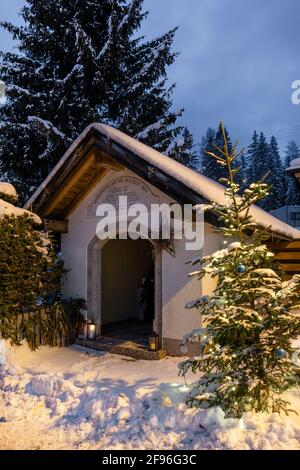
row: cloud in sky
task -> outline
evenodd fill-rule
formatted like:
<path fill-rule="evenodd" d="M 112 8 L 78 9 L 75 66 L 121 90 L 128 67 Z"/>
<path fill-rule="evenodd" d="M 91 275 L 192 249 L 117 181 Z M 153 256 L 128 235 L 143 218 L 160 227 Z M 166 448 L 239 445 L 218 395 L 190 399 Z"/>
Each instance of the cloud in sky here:
<path fill-rule="evenodd" d="M 240 139 L 241 144 L 247 144 L 250 135 L 254 129 L 265 131 L 269 137 L 274 130 L 282 149 L 290 137 L 300 142 L 300 106 L 293 105 L 291 101 L 291 85 L 293 81 L 300 78 L 299 30 L 300 4 L 299 0 L 253 0 L 249 2 L 237 0 L 145 0 L 145 9 L 149 10 L 149 18 L 143 23 L 142 31 L 148 38 L 162 33 L 178 24 L 179 28 L 176 36 L 175 49 L 181 52 L 176 62 L 169 70 L 170 80 L 177 83 L 174 101 L 174 106 L 179 107 L 184 106 L 186 110 L 184 118 L 198 141 L 209 125 L 216 127 L 219 120 L 223 119 L 229 128 L 231 135 Z M 6 19 L 18 21 L 17 12 L 24 2 L 21 0 L 1 0 L 1 20 Z M 12 46 L 6 34 L 0 32 L 1 49 Z"/>

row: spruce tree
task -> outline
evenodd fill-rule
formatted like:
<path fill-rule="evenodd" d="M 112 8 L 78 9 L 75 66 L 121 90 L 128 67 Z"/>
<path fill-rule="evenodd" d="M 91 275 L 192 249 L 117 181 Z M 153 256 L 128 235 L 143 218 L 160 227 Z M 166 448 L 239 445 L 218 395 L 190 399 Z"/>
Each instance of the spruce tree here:
<path fill-rule="evenodd" d="M 259 132 L 259 136 L 255 130 L 252 137 L 252 141 L 248 149 L 247 156 L 248 178 L 248 182 L 254 182 L 260 179 L 269 172 L 270 168 L 270 149 L 265 136 L 263 132 Z"/>
<path fill-rule="evenodd" d="M 285 175 L 284 181 L 285 183 L 285 205 L 300 205 L 300 186 L 297 179 L 292 175 Z M 295 141 L 291 140 L 288 144 L 286 150 L 285 155 L 286 153 L 285 160 L 285 169 L 289 167 L 292 160 L 296 159 L 300 157 L 300 150 L 298 146 Z"/>
<path fill-rule="evenodd" d="M 254 182 L 268 174 L 267 182 L 270 184 L 271 188 L 269 197 L 265 198 L 261 201 L 257 203 L 266 210 L 270 211 L 283 206 L 285 201 L 285 180 L 284 171 L 277 142 L 274 136 L 271 137 L 270 144 L 267 143 L 265 136 L 262 131 L 259 135 L 254 130 L 251 143 L 248 148 L 247 155 L 247 160 L 246 164 L 247 168 L 247 184 Z"/>
<path fill-rule="evenodd" d="M 216 132 L 212 128 L 208 128 L 206 135 L 202 140 L 201 151 L 202 158 L 201 159 L 201 173 L 210 178 L 216 180 L 218 180 L 226 175 L 224 169 L 208 156 L 207 152 L 209 152 L 213 150 L 220 154 L 220 152 L 215 148 L 217 147 L 221 149 L 223 147 L 224 143 L 221 127 L 221 122 Z M 225 133 L 227 140 L 230 150 L 232 147 L 229 135 L 225 128 Z"/>
<path fill-rule="evenodd" d="M 247 179 L 248 184 L 255 181 L 256 179 L 256 173 L 255 162 L 257 161 L 258 141 L 258 135 L 256 131 L 257 130 L 255 130 L 252 136 L 252 140 L 250 145 L 248 147 L 246 158 L 247 175 L 246 179 Z"/>
<path fill-rule="evenodd" d="M 6 22 L 0 24 L 18 41 L 18 53 L 1 53 L 2 61 L 0 78 L 6 85 L 7 102 L 0 109 L 1 134 L 0 139 L 0 172 L 8 174 L 9 178 L 27 195 L 45 178 L 73 140 L 92 122 L 102 122 L 112 125 L 190 166 L 193 156 L 191 136 L 184 127 L 176 124 L 183 111 L 171 111 L 174 85 L 168 85 L 166 68 L 173 63 L 177 55 L 171 50 L 176 28 L 157 38 L 147 41 L 137 34 L 147 14 L 142 11 L 143 0 L 56 0 L 48 2 L 41 0 L 26 0 L 26 6 L 20 11 L 25 25 L 18 27 Z"/>
<path fill-rule="evenodd" d="M 214 178 L 215 168 L 215 162 L 212 162 L 212 159 L 208 157 L 207 152 L 212 151 L 214 149 L 213 145 L 215 141 L 215 131 L 213 128 L 209 127 L 207 130 L 205 135 L 202 139 L 200 147 L 200 172 L 206 176 L 210 178 Z"/>
<path fill-rule="evenodd" d="M 194 148 L 194 144 L 193 137 L 189 130 L 186 128 L 184 128 L 179 136 L 173 139 L 171 143 L 164 153 L 166 155 L 171 157 L 177 161 L 185 165 L 189 164 L 188 165 L 190 168 L 197 169 L 197 164 L 198 156 Z"/>
<path fill-rule="evenodd" d="M 255 144 L 255 139 L 254 134 L 252 144 L 253 144 L 253 148 L 251 168 L 251 179 L 249 178 L 251 182 L 254 182 L 261 179 L 267 175 L 269 176 L 267 182 L 269 182 L 270 176 L 270 149 L 265 136 L 261 131 L 258 137 L 256 147 Z M 258 201 L 258 205 L 262 207 L 267 210 L 271 210 L 273 208 L 269 197 L 263 199 Z"/>
<path fill-rule="evenodd" d="M 255 180 L 261 179 L 264 175 L 268 173 L 270 168 L 269 167 L 270 160 L 269 159 L 269 146 L 266 140 L 266 138 L 263 132 L 260 132 L 258 141 L 257 150 L 255 153 L 255 157 L 252 162 L 255 170 Z"/>
<path fill-rule="evenodd" d="M 228 151 L 231 152 L 232 150 L 232 146 L 230 138 L 227 129 L 222 127 L 222 123 L 220 121 L 216 134 L 214 145 L 214 151 L 217 156 L 222 157 L 222 153 L 221 151 L 225 145 L 224 136 L 225 135 L 226 140 L 228 148 Z M 226 169 L 216 161 L 215 174 L 214 179 L 218 180 L 226 176 Z"/>
<path fill-rule="evenodd" d="M 279 151 L 278 145 L 275 137 L 273 135 L 270 140 L 269 149 L 269 166 L 270 176 L 268 179 L 269 184 L 271 185 L 270 196 L 265 200 L 269 208 L 273 210 L 284 206 L 285 196 L 285 187 L 284 189 L 285 176 L 282 162 Z"/>
<path fill-rule="evenodd" d="M 244 189 L 247 185 L 247 174 L 248 176 L 247 169 L 247 157 L 246 152 L 242 149 L 237 159 L 236 160 L 236 166 L 238 169 L 237 180 L 240 185 L 241 189 Z"/>
<path fill-rule="evenodd" d="M 269 194 L 269 186 L 263 181 L 253 183 L 239 196 L 240 188 L 235 179 L 236 173 L 234 162 L 237 157 L 236 147 L 229 154 L 224 130 L 223 156 L 210 153 L 228 172 L 225 194 L 228 204 L 224 206 L 216 204 L 209 208 L 219 215 L 220 223 L 219 231 L 224 235 L 224 249 L 198 260 L 194 260 L 193 264 L 200 264 L 200 269 L 190 274 L 201 278 L 207 274 L 217 279 L 217 287 L 211 296 L 204 295 L 188 304 L 186 308 L 197 308 L 202 316 L 202 326 L 188 334 L 183 341 L 183 351 L 189 341 L 198 341 L 200 355 L 182 362 L 179 367 L 180 373 L 185 376 L 189 371 L 200 374 L 200 378 L 189 395 L 188 401 L 191 405 L 204 407 L 219 406 L 224 410 L 227 416 L 241 417 L 244 411 L 267 412 L 289 412 L 289 403 L 282 397 L 282 393 L 295 385 L 299 386 L 300 368 L 294 361 L 295 350 L 291 343 L 300 333 L 300 320 L 292 311 L 299 309 L 300 283 L 300 275 L 284 281 L 280 268 L 274 259 L 274 255 L 265 244 L 268 237 L 268 228 L 263 228 L 257 225 L 252 218 L 249 211 L 252 205 Z"/>

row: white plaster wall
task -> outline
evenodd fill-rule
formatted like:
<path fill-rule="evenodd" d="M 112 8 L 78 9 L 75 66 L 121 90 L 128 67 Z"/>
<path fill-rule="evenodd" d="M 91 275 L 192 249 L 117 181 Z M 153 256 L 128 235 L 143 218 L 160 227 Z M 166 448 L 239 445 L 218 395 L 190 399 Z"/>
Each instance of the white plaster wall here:
<path fill-rule="evenodd" d="M 222 247 L 222 235 L 215 232 L 213 227 L 205 222 L 204 231 L 204 246 L 200 253 L 185 250 L 185 240 L 176 240 L 175 245 L 176 256 L 173 257 L 164 251 L 162 265 L 162 298 L 163 310 L 162 314 L 163 334 L 163 338 L 182 339 L 182 336 L 201 325 L 201 317 L 196 309 L 185 310 L 186 303 L 202 295 L 209 294 L 213 291 L 216 285 L 216 280 L 207 275 L 199 281 L 195 277 L 189 278 L 189 273 L 198 269 L 197 265 L 186 264 L 186 262 L 198 256 L 202 257 L 212 253 Z"/>
<path fill-rule="evenodd" d="M 201 318 L 197 310 L 188 310 L 184 308 L 186 303 L 202 294 L 211 293 L 215 285 L 215 281 L 207 277 L 200 281 L 188 277 L 189 271 L 197 269 L 185 263 L 199 254 L 197 252 L 185 251 L 185 240 L 175 240 L 176 257 L 172 257 L 166 251 L 162 251 L 162 322 L 163 336 L 167 338 L 181 339 L 184 334 L 199 326 L 201 322 Z M 89 209 L 94 202 L 102 188 L 114 179 L 123 176 L 137 176 L 128 171 L 120 172 L 111 171 L 91 192 L 69 217 L 69 234 L 62 234 L 62 255 L 68 272 L 63 287 L 63 297 L 68 298 L 87 298 L 87 247 L 96 234 L 96 227 L 98 220 L 96 216 L 92 217 Z M 204 256 L 222 248 L 222 236 L 214 232 L 214 228 L 205 222 L 205 234 L 204 247 L 199 256 Z M 165 202 L 170 203 L 171 199 L 152 186 L 154 194 L 159 195 L 159 203 Z"/>
<path fill-rule="evenodd" d="M 87 298 L 87 248 L 89 243 L 96 236 L 96 227 L 99 220 L 96 216 L 94 209 L 90 210 L 102 189 L 106 187 L 109 183 L 117 178 L 126 177 L 133 177 L 139 179 L 134 173 L 126 170 L 121 172 L 110 171 L 95 187 L 72 213 L 69 218 L 69 233 L 62 235 L 62 244 L 61 249 L 65 267 L 68 271 L 62 287 L 62 293 L 64 298 Z M 150 194 L 145 194 L 146 202 L 167 203 L 172 202 L 170 198 L 157 189 L 147 183 L 145 184 L 152 190 L 155 197 Z M 135 190 L 134 186 L 128 191 Z M 141 178 L 141 183 L 145 183 Z"/>

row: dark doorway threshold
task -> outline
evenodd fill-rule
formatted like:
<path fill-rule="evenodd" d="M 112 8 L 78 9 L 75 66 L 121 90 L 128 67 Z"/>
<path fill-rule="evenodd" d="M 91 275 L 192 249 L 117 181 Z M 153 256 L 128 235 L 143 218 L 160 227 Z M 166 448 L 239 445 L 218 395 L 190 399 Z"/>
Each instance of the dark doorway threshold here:
<path fill-rule="evenodd" d="M 135 319 L 131 319 L 125 321 L 102 325 L 101 332 L 101 336 L 105 338 L 113 338 L 125 341 L 131 341 L 146 347 L 148 344 L 148 339 L 152 332 L 152 322 L 142 323 L 139 322 Z"/>
<path fill-rule="evenodd" d="M 148 339 L 152 332 L 152 322 L 148 323 L 138 323 L 136 319 L 104 325 L 101 328 L 102 335 L 95 340 L 86 340 L 78 339 L 75 343 L 91 349 L 110 352 L 110 353 L 122 355 L 136 359 L 151 360 L 158 360 L 166 357 L 166 350 L 152 351 L 148 351 Z"/>

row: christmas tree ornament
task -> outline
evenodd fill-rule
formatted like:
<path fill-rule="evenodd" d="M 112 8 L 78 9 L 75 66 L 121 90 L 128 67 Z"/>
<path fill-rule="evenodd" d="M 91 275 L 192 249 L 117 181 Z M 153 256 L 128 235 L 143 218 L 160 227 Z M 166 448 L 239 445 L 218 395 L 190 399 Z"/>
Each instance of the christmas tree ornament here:
<path fill-rule="evenodd" d="M 236 271 L 240 274 L 244 273 L 246 270 L 246 269 L 245 265 L 241 264 L 240 264 L 236 267 Z"/>
<path fill-rule="evenodd" d="M 279 359 L 282 358 L 284 358 L 286 355 L 286 351 L 282 348 L 276 348 L 275 353 L 275 357 Z"/>

